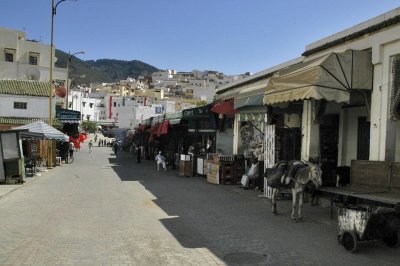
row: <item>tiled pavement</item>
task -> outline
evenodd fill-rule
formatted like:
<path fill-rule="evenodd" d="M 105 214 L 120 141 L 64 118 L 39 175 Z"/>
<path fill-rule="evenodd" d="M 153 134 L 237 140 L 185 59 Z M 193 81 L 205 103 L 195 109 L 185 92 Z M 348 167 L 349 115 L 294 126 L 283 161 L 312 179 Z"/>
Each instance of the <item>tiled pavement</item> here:
<path fill-rule="evenodd" d="M 202 177 L 179 177 L 175 171 L 157 172 L 154 162 L 146 161 L 138 165 L 130 154 L 122 153 L 116 157 L 109 148 L 96 148 L 90 156 L 85 145 L 76 155 L 76 161 L 72 164 L 55 168 L 28 184 L 0 198 L 0 265 L 226 265 L 400 265 L 400 250 L 388 248 L 379 242 L 363 244 L 357 254 L 350 254 L 337 244 L 335 223 L 329 220 L 329 210 L 317 207 L 304 207 L 305 222 L 292 224 L 287 209 L 289 202 L 280 202 L 281 215 L 271 216 L 269 203 L 254 191 L 241 189 L 232 185 L 222 186 L 208 184 Z"/>

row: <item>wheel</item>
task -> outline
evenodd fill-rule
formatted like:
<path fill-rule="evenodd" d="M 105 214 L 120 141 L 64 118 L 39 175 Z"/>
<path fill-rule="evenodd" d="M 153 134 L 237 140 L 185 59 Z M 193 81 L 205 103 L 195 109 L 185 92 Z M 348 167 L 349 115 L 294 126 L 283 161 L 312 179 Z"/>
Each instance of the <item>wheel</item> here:
<path fill-rule="evenodd" d="M 400 229 L 396 231 L 398 232 L 392 232 L 392 234 L 383 238 L 384 243 L 389 247 L 391 247 L 395 248 L 400 247 Z"/>
<path fill-rule="evenodd" d="M 344 232 L 342 236 L 342 238 L 341 242 L 343 246 L 346 250 L 350 252 L 354 252 L 357 248 L 357 238 L 354 232 Z"/>

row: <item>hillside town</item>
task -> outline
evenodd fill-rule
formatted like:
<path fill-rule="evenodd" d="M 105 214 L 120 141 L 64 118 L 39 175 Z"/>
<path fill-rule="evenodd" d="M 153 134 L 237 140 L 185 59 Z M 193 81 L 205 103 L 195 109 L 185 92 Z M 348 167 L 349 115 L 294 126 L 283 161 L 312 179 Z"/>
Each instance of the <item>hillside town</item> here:
<path fill-rule="evenodd" d="M 169 69 L 116 81 L 79 84 L 72 78 L 70 67 L 80 52 L 69 55 L 67 68 L 56 67 L 57 59 L 52 45 L 28 39 L 23 31 L 0 27 L 0 213 L 11 216 L 0 228 L 16 223 L 18 215 L 5 206 L 11 202 L 18 206 L 33 201 L 33 211 L 17 206 L 26 222 L 31 219 L 39 239 L 37 257 L 27 239 L 37 237 L 28 233 L 12 234 L 12 230 L 0 229 L 0 242 L 6 243 L 0 253 L 0 265 L 224 265 L 338 265 L 346 262 L 350 265 L 400 265 L 400 221 L 400 7 L 307 45 L 297 57 L 258 72 L 227 75 L 217 70 L 196 70 L 185 72 Z M 21 245 L 29 246 L 29 252 L 23 253 L 24 261 L 14 252 Z M 59 200 L 63 205 L 52 206 Z M 48 255 L 45 250 L 54 248 Z"/>

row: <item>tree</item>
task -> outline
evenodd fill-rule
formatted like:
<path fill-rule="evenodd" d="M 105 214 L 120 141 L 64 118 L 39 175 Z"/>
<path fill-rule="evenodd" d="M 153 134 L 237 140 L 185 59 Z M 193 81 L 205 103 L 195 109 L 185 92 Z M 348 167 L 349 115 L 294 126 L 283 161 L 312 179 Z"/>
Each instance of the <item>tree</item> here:
<path fill-rule="evenodd" d="M 95 122 L 87 120 L 88 121 L 83 121 L 81 126 L 82 126 L 83 129 L 87 131 L 85 132 L 92 133 L 93 133 L 97 131 L 97 124 Z"/>

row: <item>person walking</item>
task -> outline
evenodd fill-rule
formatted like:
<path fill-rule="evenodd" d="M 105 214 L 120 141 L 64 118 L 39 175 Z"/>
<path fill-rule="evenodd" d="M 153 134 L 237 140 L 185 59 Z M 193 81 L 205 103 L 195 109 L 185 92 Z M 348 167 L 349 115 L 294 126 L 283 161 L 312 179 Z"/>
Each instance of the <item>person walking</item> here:
<path fill-rule="evenodd" d="M 119 145 L 117 141 L 115 141 L 113 145 L 112 144 L 114 151 L 114 152 L 116 156 L 119 148 Z"/>
<path fill-rule="evenodd" d="M 89 153 L 91 153 L 93 148 L 93 143 L 91 139 L 88 144 L 89 148 Z"/>
<path fill-rule="evenodd" d="M 70 140 L 68 148 L 69 150 L 69 155 L 72 159 L 73 158 L 74 146 L 73 142 L 71 141 Z"/>

